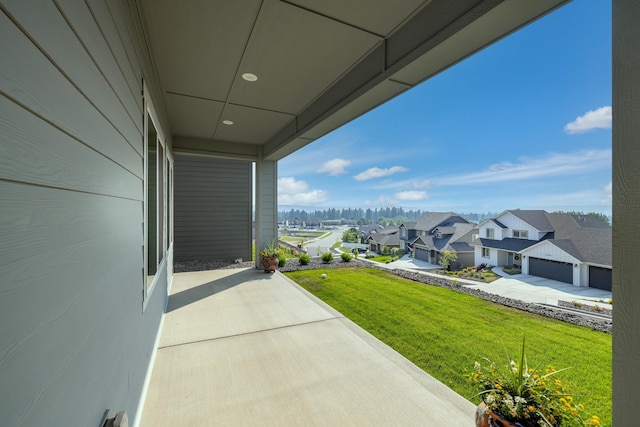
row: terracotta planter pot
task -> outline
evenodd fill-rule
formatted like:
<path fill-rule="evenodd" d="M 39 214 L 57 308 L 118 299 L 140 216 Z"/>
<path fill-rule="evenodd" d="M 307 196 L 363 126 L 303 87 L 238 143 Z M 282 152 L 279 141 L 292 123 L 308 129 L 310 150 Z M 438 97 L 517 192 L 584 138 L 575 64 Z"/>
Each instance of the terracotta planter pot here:
<path fill-rule="evenodd" d="M 484 402 L 481 402 L 476 411 L 475 419 L 476 423 L 476 427 L 519 427 L 520 425 L 506 420 L 500 416 L 496 414 L 487 408 Z"/>
<path fill-rule="evenodd" d="M 274 272 L 276 269 L 279 263 L 279 261 L 277 257 L 262 257 L 261 262 L 261 264 L 265 272 L 265 273 Z"/>

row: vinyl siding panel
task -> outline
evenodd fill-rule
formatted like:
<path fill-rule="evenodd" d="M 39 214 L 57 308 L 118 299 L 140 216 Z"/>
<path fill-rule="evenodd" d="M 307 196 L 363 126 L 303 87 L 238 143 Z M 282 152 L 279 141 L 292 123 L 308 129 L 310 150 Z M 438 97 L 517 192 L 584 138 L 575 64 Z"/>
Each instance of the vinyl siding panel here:
<path fill-rule="evenodd" d="M 251 163 L 247 162 L 178 155 L 175 156 L 175 196 L 174 213 L 175 217 L 174 236 L 175 251 L 173 259 L 177 262 L 198 260 L 251 258 L 251 188 L 252 184 Z"/>
<path fill-rule="evenodd" d="M 109 80 L 109 84 L 116 95 L 142 134 L 142 121 L 137 119 L 143 115 L 143 108 L 139 85 L 130 88 L 127 78 L 118 63 L 102 33 L 91 11 L 85 3 L 74 0 L 58 0 L 57 3 L 65 17 L 73 24 L 74 31 L 82 41 L 83 45 L 90 55 L 96 65 Z M 138 151 L 142 153 L 142 141 L 141 139 Z M 141 77 L 134 75 L 129 77 L 129 80 Z"/>
<path fill-rule="evenodd" d="M 24 29 L 30 35 L 43 51 L 53 58 L 56 64 L 61 70 L 112 125 L 132 146 L 141 155 L 142 151 L 139 142 L 142 135 L 142 131 L 139 119 L 140 115 L 130 116 L 117 97 L 89 54 L 66 21 L 64 17 L 53 3 L 47 0 L 35 0 L 28 2 L 13 2 L 8 5 L 8 10 Z M 35 3 L 42 13 L 34 14 L 31 10 Z"/>
<path fill-rule="evenodd" d="M 526 230 L 528 233 L 528 240 L 538 240 L 544 236 L 545 232 L 540 232 L 521 219 L 512 214 L 508 212 L 503 215 L 497 218 L 496 219 L 507 227 L 507 229 L 503 229 L 503 233 L 502 234 L 503 238 L 513 237 L 513 230 Z M 497 234 L 499 227 L 495 226 Z"/>
<path fill-rule="evenodd" d="M 171 253 L 160 266 L 153 292 L 143 306 L 144 266 L 144 184 L 141 81 L 143 62 L 134 56 L 136 40 L 116 29 L 131 27 L 123 18 L 128 6 L 112 4 L 112 11 L 101 1 L 84 3 L 70 0 L 44 1 L 2 1 L 0 11 L 0 156 L 0 278 L 0 410 L 3 425 L 98 426 L 106 409 L 127 411 L 130 420 L 134 419 L 167 296 L 168 283 L 166 270 Z"/>
<path fill-rule="evenodd" d="M 23 107 L 4 97 L 0 97 L 0 138 L 2 142 L 0 161 L 0 176 L 4 179 L 52 187 L 141 200 L 142 179 L 68 135 Z"/>
<path fill-rule="evenodd" d="M 3 65 L 0 69 L 0 89 L 16 102 L 89 147 L 131 172 L 142 178 L 142 160 L 138 153 L 121 134 L 74 85 L 31 41 L 6 15 L 0 13 L 0 26 L 1 30 L 0 55 L 3 59 Z"/>

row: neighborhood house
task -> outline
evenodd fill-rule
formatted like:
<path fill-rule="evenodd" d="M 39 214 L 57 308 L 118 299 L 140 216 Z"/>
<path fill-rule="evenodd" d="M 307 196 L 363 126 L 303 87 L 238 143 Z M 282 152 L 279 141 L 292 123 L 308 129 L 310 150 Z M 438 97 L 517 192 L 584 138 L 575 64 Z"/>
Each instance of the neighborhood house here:
<path fill-rule="evenodd" d="M 549 213 L 543 210 L 507 210 L 495 218 L 486 220 L 478 225 L 478 236 L 472 243 L 475 248 L 475 263 L 499 266 L 517 266 L 525 274 L 543 277 L 584 287 L 592 287 L 612 291 L 612 230 L 609 225 L 593 217 L 563 213 Z"/>
<path fill-rule="evenodd" d="M 400 224 L 400 247 L 403 251 L 411 253 L 413 257 L 435 264 L 439 261 L 442 253 L 446 250 L 457 252 L 457 259 L 452 268 L 462 268 L 474 265 L 474 249 L 471 244 L 476 226 L 460 215 L 450 212 L 430 212 L 421 216 L 417 221 Z"/>

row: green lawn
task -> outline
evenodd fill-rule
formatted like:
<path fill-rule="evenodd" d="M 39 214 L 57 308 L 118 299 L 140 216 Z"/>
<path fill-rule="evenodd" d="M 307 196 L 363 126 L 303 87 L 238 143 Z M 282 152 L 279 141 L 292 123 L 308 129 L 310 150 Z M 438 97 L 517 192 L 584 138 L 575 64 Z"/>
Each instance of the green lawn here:
<path fill-rule="evenodd" d="M 388 255 L 382 255 L 378 256 L 367 258 L 368 260 L 384 264 L 385 263 L 392 257 Z"/>
<path fill-rule="evenodd" d="M 479 401 L 464 374 L 473 370 L 474 361 L 486 357 L 500 364 L 506 359 L 502 341 L 511 355 L 516 354 L 522 339 L 526 334 L 527 347 L 526 351 L 529 365 L 542 368 L 551 365 L 558 369 L 572 367 L 557 377 L 573 386 L 576 401 L 584 404 L 588 412 L 598 415 L 604 425 L 611 425 L 611 335 L 586 328 L 512 309 L 474 297 L 434 286 L 424 285 L 375 269 L 349 267 L 338 269 L 323 269 L 289 272 L 288 276 L 436 378 L 475 403 Z M 322 273 L 327 273 L 327 279 L 321 280 Z"/>

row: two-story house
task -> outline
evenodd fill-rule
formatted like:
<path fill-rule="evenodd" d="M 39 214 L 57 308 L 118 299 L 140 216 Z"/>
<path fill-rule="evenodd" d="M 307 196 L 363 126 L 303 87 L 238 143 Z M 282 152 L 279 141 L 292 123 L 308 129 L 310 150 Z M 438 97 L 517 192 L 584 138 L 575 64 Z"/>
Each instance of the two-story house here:
<path fill-rule="evenodd" d="M 582 216 L 565 213 L 549 213 L 543 210 L 507 210 L 495 218 L 484 220 L 478 227 L 478 238 L 474 240 L 475 252 L 475 263 L 499 266 L 519 266 L 523 273 L 547 278 L 572 284 L 576 286 L 587 286 L 611 290 L 612 240 L 612 228 L 607 224 L 588 216 Z"/>
<path fill-rule="evenodd" d="M 455 251 L 458 259 L 453 267 L 458 268 L 474 265 L 474 249 L 471 245 L 473 235 L 477 233 L 476 226 L 463 217 L 452 212 L 430 212 L 424 214 L 414 222 L 400 224 L 400 248 L 406 252 L 410 252 L 414 258 L 426 261 L 434 264 L 438 263 L 441 253 L 446 250 Z"/>
<path fill-rule="evenodd" d="M 399 248 L 400 244 L 399 233 L 399 227 L 391 226 L 392 227 L 387 227 L 380 231 L 371 233 L 365 242 L 369 245 L 370 250 L 375 252 L 382 253 L 385 246 L 390 249 L 395 248 Z"/>

